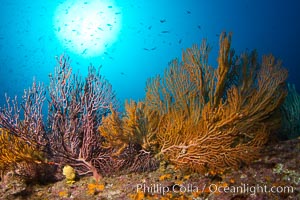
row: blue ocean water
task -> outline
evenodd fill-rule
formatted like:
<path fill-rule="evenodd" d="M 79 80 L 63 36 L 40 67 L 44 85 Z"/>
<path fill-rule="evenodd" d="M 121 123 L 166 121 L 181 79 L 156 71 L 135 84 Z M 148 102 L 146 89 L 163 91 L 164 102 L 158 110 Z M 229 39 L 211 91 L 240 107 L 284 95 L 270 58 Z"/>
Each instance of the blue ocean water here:
<path fill-rule="evenodd" d="M 2 106 L 5 102 L 4 94 L 22 96 L 24 88 L 28 88 L 32 84 L 33 77 L 47 85 L 49 81 L 48 77 L 49 73 L 53 72 L 56 61 L 55 57 L 64 53 L 71 56 L 73 71 L 79 71 L 84 77 L 91 62 L 95 66 L 102 66 L 102 73 L 111 83 L 122 106 L 125 99 L 144 99 L 146 79 L 162 73 L 174 57 L 181 57 L 181 51 L 195 43 L 199 43 L 205 37 L 213 48 L 210 57 L 210 63 L 215 66 L 218 50 L 219 34 L 223 31 L 233 31 L 233 40 L 232 45 L 238 55 L 246 50 L 257 49 L 259 55 L 272 53 L 283 61 L 283 65 L 289 69 L 289 82 L 295 83 L 299 93 L 300 83 L 299 76 L 300 34 L 300 3 L 296 0 L 288 0 L 284 2 L 279 0 L 245 0 L 241 1 L 231 0 L 224 1 L 220 0 L 125 0 L 105 1 L 105 8 L 101 6 L 101 0 L 69 0 L 70 6 L 62 9 L 61 17 L 57 10 L 67 1 L 59 0 L 44 1 L 22 0 L 0 0 L 0 105 Z M 98 43 L 103 35 L 98 36 L 90 32 L 78 31 L 83 25 L 73 26 L 70 33 L 66 33 L 63 39 L 57 36 L 73 24 L 78 22 L 87 24 L 87 30 L 93 25 L 93 17 L 85 19 L 88 14 L 84 10 L 88 5 L 99 2 L 99 6 L 94 6 L 103 26 L 97 25 L 97 32 L 107 31 L 106 36 L 118 25 L 115 38 L 102 44 Z M 78 42 L 80 48 L 77 52 L 66 46 L 68 42 L 77 42 L 76 36 L 86 36 L 83 34 L 89 34 L 87 39 Z M 97 55 L 87 55 L 91 48 L 87 42 L 95 38 L 94 46 L 104 45 Z M 72 10 L 72 6 L 80 2 L 82 10 Z M 110 9 L 114 10 L 111 17 L 104 14 Z M 55 24 L 55 20 L 62 20 L 62 27 Z M 113 16 L 114 20 L 110 22 Z"/>

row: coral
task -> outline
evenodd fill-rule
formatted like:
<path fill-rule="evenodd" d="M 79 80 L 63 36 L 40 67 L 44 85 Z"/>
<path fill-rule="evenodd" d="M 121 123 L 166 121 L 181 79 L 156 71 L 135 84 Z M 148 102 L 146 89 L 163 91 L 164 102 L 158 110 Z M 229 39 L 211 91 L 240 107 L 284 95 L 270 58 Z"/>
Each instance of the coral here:
<path fill-rule="evenodd" d="M 19 104 L 16 96 L 13 100 L 6 95 L 6 104 L 0 111 L 0 122 L 1 136 L 0 140 L 2 141 L 0 146 L 1 156 L 1 160 L 0 165 L 4 174 L 8 170 L 14 170 L 14 173 L 22 176 L 27 181 L 34 181 L 43 182 L 54 177 L 44 171 L 51 172 L 55 170 L 55 166 L 50 166 L 47 161 L 49 150 L 48 140 L 42 114 L 43 104 L 45 100 L 45 87 L 41 84 L 37 84 L 34 79 L 32 86 L 28 89 L 25 89 L 22 98 L 22 102 Z"/>
<path fill-rule="evenodd" d="M 258 64 L 256 51 L 236 56 L 231 48 L 231 34 L 222 33 L 220 37 L 220 46 L 217 69 L 212 67 L 208 64 L 208 57 L 210 48 L 204 40 L 199 48 L 196 44 L 182 53 L 182 61 L 175 59 L 170 63 L 163 76 L 157 76 L 148 80 L 146 87 L 146 97 L 144 102 L 126 104 L 125 116 L 121 118 L 115 113 L 103 119 L 103 124 L 99 127 L 100 132 L 106 139 L 106 146 L 116 146 L 118 155 L 128 147 L 131 141 L 139 144 L 151 154 L 156 154 L 155 158 L 163 158 L 183 169 L 202 171 L 214 170 L 221 171 L 228 167 L 238 167 L 242 164 L 250 162 L 259 156 L 259 152 L 268 139 L 270 132 L 279 126 L 280 120 L 277 114 L 278 108 L 286 96 L 285 83 L 287 76 L 287 71 L 281 67 L 281 62 L 276 60 L 272 55 L 262 56 L 262 62 Z M 155 150 L 150 151 L 151 147 Z"/>
<path fill-rule="evenodd" d="M 21 104 L 19 104 L 17 100 L 17 95 L 13 100 L 5 94 L 6 100 L 6 105 L 1 109 L 0 114 L 0 127 L 1 127 L 7 130 L 12 134 L 20 138 L 35 148 L 41 151 L 48 151 L 47 147 L 47 139 L 45 127 L 43 121 L 43 113 L 42 115 L 43 104 L 46 98 L 45 88 L 44 88 L 43 84 L 37 84 L 35 80 L 34 80 L 32 85 L 29 89 L 25 89 Z"/>
<path fill-rule="evenodd" d="M 43 121 L 43 104 L 46 99 L 46 91 L 43 84 L 37 84 L 34 80 L 31 88 L 24 90 L 21 104 L 18 104 L 16 96 L 13 100 L 6 96 L 6 105 L 0 110 L 0 128 L 3 128 L 12 134 L 8 136 L 17 144 L 27 145 L 38 152 L 42 152 L 45 156 L 45 159 L 49 159 L 54 164 L 60 167 L 68 164 L 75 168 L 79 175 L 92 174 L 98 180 L 104 172 L 111 171 L 116 164 L 112 158 L 109 150 L 104 149 L 101 145 L 103 138 L 99 134 L 97 130 L 103 115 L 107 115 L 110 111 L 110 106 L 116 110 L 117 103 L 114 91 L 108 81 L 100 75 L 100 67 L 97 71 L 92 65 L 88 69 L 88 74 L 84 81 L 78 74 L 72 72 L 69 58 L 63 55 L 57 58 L 57 64 L 54 74 L 49 74 L 50 82 L 48 89 L 49 95 L 48 104 L 48 117 L 46 122 Z M 12 150 L 12 154 L 19 154 L 23 155 L 23 151 L 19 147 Z"/>
<path fill-rule="evenodd" d="M 260 150 L 267 141 L 271 131 L 281 125 L 278 110 L 286 95 L 285 82 L 287 75 L 287 71 L 281 67 L 281 62 L 276 60 L 272 55 L 263 56 L 260 64 L 256 51 L 236 56 L 231 48 L 231 34 L 222 33 L 220 37 L 220 47 L 218 61 L 218 67 L 214 68 L 208 64 L 208 57 L 210 48 L 204 39 L 200 47 L 194 45 L 182 53 L 182 60 L 175 59 L 170 63 L 163 76 L 157 76 L 147 81 L 146 88 L 146 96 L 144 102 L 125 102 L 125 112 L 123 116 L 117 112 L 117 103 L 114 91 L 108 81 L 93 66 L 89 66 L 87 77 L 83 80 L 78 73 L 73 73 L 69 58 L 63 55 L 57 58 L 57 65 L 53 74 L 49 75 L 50 80 L 48 104 L 48 117 L 46 122 L 43 121 L 43 104 L 47 96 L 44 86 L 34 81 L 32 87 L 25 91 L 20 106 L 16 98 L 12 99 L 6 96 L 6 106 L 0 110 L 0 127 L 2 131 L 1 157 L 4 161 L 0 163 L 0 167 L 4 170 L 9 167 L 25 169 L 30 173 L 40 166 L 45 167 L 50 163 L 61 168 L 68 165 L 80 175 L 92 174 L 97 181 L 103 175 L 113 174 L 121 170 L 129 172 L 150 170 L 158 168 L 158 161 L 167 160 L 182 169 L 219 172 L 228 167 L 238 167 L 244 163 L 248 163 L 259 156 Z"/>
<path fill-rule="evenodd" d="M 295 88 L 295 85 L 288 84 L 288 94 L 284 102 L 280 108 L 280 109 L 282 116 L 282 125 L 280 130 L 279 137 L 282 137 L 288 139 L 296 138 L 300 133 L 300 96 L 297 92 Z"/>
<path fill-rule="evenodd" d="M 50 84 L 49 91 L 50 95 L 49 108 L 49 118 L 48 122 L 50 131 L 49 136 L 50 145 L 54 160 L 61 165 L 69 165 L 75 168 L 79 175 L 92 174 L 98 180 L 101 176 L 101 172 L 106 170 L 109 171 L 114 164 L 112 159 L 110 159 L 109 152 L 102 148 L 101 144 L 102 140 L 97 130 L 100 124 L 102 116 L 109 113 L 109 106 L 116 108 L 117 104 L 114 91 L 108 81 L 100 75 L 100 69 L 96 70 L 93 66 L 89 67 L 87 76 L 83 82 L 78 73 L 73 75 L 70 65 L 70 61 L 68 57 L 62 56 L 57 60 L 58 64 L 55 69 L 55 73 L 50 76 Z"/>
<path fill-rule="evenodd" d="M 158 145 L 154 134 L 158 125 L 158 119 L 159 121 L 158 112 L 147 110 L 143 102 L 136 102 L 132 100 L 130 102 L 126 101 L 125 104 L 125 114 L 122 118 L 114 109 L 111 109 L 111 114 L 106 117 L 103 117 L 101 126 L 99 126 L 99 132 L 105 139 L 104 144 L 103 142 L 104 147 L 112 149 L 114 153 L 112 154 L 118 159 L 123 160 L 123 164 L 122 168 L 125 168 L 130 171 L 144 171 L 148 169 L 156 169 L 158 164 L 153 156 L 157 149 Z"/>
<path fill-rule="evenodd" d="M 220 37 L 220 47 L 218 61 L 218 67 L 214 69 L 208 65 L 208 52 L 210 48 L 204 40 L 200 48 L 194 45 L 191 49 L 187 49 L 183 54 L 181 64 L 176 59 L 172 62 L 162 78 L 158 76 L 147 83 L 145 104 L 149 108 L 162 114 L 160 125 L 156 134 L 161 148 L 160 152 L 168 160 L 180 167 L 201 171 L 214 168 L 219 169 L 230 167 L 238 167 L 243 163 L 248 163 L 258 156 L 259 151 L 267 141 L 270 131 L 279 125 L 279 118 L 275 114 L 277 109 L 286 96 L 284 85 L 287 75 L 287 71 L 281 67 L 281 62 L 275 60 L 272 55 L 263 56 L 261 65 L 257 61 L 257 55 L 255 51 L 250 54 L 244 54 L 239 57 L 234 57 L 234 52 L 231 48 L 231 34 L 222 33 Z"/>
<path fill-rule="evenodd" d="M 27 142 L 21 138 L 12 134 L 8 131 L 0 127 L 0 164 L 1 178 L 5 174 L 11 171 L 15 174 L 21 176 L 24 180 L 29 181 L 34 181 L 40 178 L 44 178 L 47 177 L 40 174 L 42 171 L 41 166 L 47 165 L 46 160 L 43 153 Z"/>
<path fill-rule="evenodd" d="M 131 143 L 140 145 L 144 150 L 149 151 L 155 151 L 155 146 L 157 146 L 154 139 L 153 140 L 155 130 L 158 124 L 158 115 L 153 111 L 147 110 L 143 102 L 136 102 L 132 100 L 130 102 L 126 101 L 125 104 L 125 115 L 121 118 L 118 113 L 112 109 L 112 114 L 108 116 L 103 118 L 102 123 L 99 127 L 100 134 L 105 137 L 105 146 L 109 147 L 113 147 L 117 149 L 116 155 L 118 155 L 129 145 L 129 141 Z"/>
<path fill-rule="evenodd" d="M 162 114 L 160 126 L 156 135 L 159 141 L 161 154 L 170 161 L 182 168 L 187 168 L 202 171 L 213 168 L 221 169 L 227 167 L 238 167 L 242 163 L 248 163 L 258 156 L 259 151 L 268 139 L 269 131 L 279 125 L 279 118 L 274 114 L 286 95 L 284 84 L 287 77 L 287 71 L 281 68 L 281 63 L 271 55 L 263 56 L 261 65 L 257 61 L 257 55 L 255 51 L 250 54 L 244 54 L 239 57 L 234 57 L 234 52 L 231 48 L 231 34 L 227 35 L 223 33 L 220 37 L 220 48 L 218 60 L 218 67 L 214 69 L 208 65 L 208 54 L 209 48 L 204 40 L 200 48 L 194 47 L 183 52 L 181 64 L 176 59 L 172 62 L 162 78 L 158 77 L 148 81 L 145 105 Z"/>

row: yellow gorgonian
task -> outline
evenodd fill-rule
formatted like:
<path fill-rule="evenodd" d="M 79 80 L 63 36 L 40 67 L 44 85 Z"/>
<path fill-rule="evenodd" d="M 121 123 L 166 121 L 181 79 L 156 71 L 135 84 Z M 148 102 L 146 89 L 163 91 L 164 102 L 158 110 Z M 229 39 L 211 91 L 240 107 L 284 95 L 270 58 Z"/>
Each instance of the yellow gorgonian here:
<path fill-rule="evenodd" d="M 15 166 L 18 163 L 23 162 L 40 163 L 44 161 L 42 153 L 37 150 L 32 146 L 23 140 L 23 139 L 12 134 L 7 130 L 0 127 L 0 170 L 4 170 L 11 167 Z"/>

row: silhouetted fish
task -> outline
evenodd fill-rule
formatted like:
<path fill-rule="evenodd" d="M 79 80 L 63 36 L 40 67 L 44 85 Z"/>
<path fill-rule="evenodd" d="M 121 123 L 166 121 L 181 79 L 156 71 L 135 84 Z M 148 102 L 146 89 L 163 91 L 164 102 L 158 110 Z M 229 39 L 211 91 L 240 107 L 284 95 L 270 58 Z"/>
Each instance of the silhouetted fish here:
<path fill-rule="evenodd" d="M 86 53 L 88 49 L 87 48 L 83 50 L 81 54 L 86 54 Z"/>
<path fill-rule="evenodd" d="M 162 33 L 169 33 L 169 31 L 167 30 L 163 31 L 160 32 Z"/>
<path fill-rule="evenodd" d="M 166 21 L 166 19 L 161 19 L 160 21 L 161 23 L 165 23 Z"/>
<path fill-rule="evenodd" d="M 186 12 L 187 14 L 191 14 L 191 11 L 187 10 Z"/>

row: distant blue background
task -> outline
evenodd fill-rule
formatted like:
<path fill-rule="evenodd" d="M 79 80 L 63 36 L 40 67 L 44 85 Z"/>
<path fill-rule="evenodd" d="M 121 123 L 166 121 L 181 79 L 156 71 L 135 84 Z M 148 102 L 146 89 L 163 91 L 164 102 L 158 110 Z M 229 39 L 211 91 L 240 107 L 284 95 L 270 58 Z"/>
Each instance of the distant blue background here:
<path fill-rule="evenodd" d="M 259 55 L 272 53 L 283 61 L 284 66 L 289 69 L 289 81 L 297 85 L 298 93 L 300 84 L 299 78 L 300 48 L 300 0 L 270 0 L 266 1 L 262 0 L 154 0 L 115 0 L 116 5 L 120 7 L 122 16 L 122 29 L 116 42 L 106 50 L 107 53 L 94 58 L 84 58 L 65 51 L 56 37 L 53 30 L 53 17 L 56 7 L 63 1 L 53 0 L 0 0 L 0 107 L 4 102 L 4 92 L 11 96 L 23 94 L 23 89 L 30 87 L 33 77 L 48 84 L 48 74 L 52 72 L 56 63 L 55 56 L 65 52 L 72 58 L 73 72 L 78 70 L 85 75 L 90 62 L 95 66 L 103 65 L 103 74 L 113 86 L 122 106 L 125 99 L 131 98 L 136 100 L 144 98 L 145 92 L 145 85 L 147 78 L 163 73 L 169 62 L 176 57 L 181 57 L 181 51 L 195 43 L 200 43 L 203 38 L 207 38 L 209 43 L 214 47 L 210 57 L 210 63 L 216 66 L 216 59 L 218 47 L 219 34 L 223 31 L 233 31 L 233 46 L 238 54 L 247 49 L 257 48 Z M 143 48 L 157 48 L 148 52 Z M 161 33 L 161 31 L 169 31 L 169 33 Z M 162 19 L 167 21 L 161 24 Z"/>

